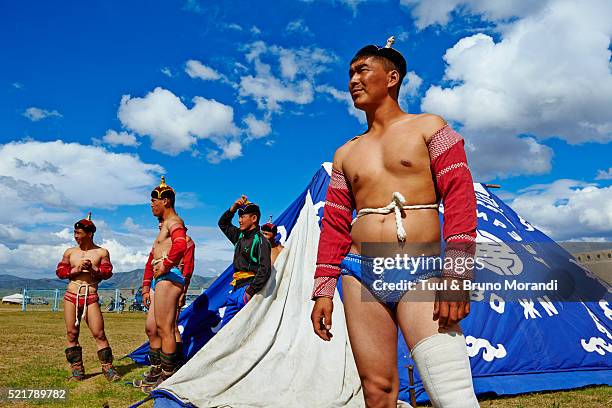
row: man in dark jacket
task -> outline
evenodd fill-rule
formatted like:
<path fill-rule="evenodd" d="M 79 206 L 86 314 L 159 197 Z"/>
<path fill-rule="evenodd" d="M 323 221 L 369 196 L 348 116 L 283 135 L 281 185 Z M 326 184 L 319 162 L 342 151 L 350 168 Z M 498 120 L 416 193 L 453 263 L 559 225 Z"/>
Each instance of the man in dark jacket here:
<path fill-rule="evenodd" d="M 233 262 L 234 270 L 232 285 L 232 290 L 226 302 L 221 327 L 228 323 L 246 304 L 253 296 L 264 288 L 271 274 L 271 248 L 267 239 L 262 235 L 259 225 L 261 214 L 259 207 L 255 204 L 248 201 L 246 196 L 242 195 L 220 218 L 218 224 L 222 231 L 235 246 Z M 239 215 L 239 228 L 235 226 L 231 222 L 236 211 Z"/>

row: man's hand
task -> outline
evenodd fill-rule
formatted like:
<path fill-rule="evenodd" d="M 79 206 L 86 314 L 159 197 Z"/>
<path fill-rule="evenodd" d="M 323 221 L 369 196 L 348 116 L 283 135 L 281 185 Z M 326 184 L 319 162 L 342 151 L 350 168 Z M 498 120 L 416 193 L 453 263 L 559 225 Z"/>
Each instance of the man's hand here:
<path fill-rule="evenodd" d="M 446 286 L 447 290 L 441 290 L 437 291 L 433 314 L 433 321 L 438 320 L 440 328 L 449 328 L 463 319 L 470 313 L 470 296 L 469 291 L 460 289 L 452 289 L 453 287 L 458 288 L 462 288 L 462 281 L 458 279 L 448 278 L 442 278 L 442 282 L 446 282 Z"/>
<path fill-rule="evenodd" d="M 91 260 L 87 259 L 82 259 L 79 264 L 78 267 L 79 271 L 81 272 L 85 271 L 90 270 L 92 265 Z"/>
<path fill-rule="evenodd" d="M 311 320 L 315 334 L 325 341 L 330 341 L 333 336 L 331 332 L 332 324 L 333 302 L 333 298 L 323 297 L 317 297 L 311 315 Z"/>
<path fill-rule="evenodd" d="M 144 292 L 142 295 L 143 301 L 143 305 L 148 308 L 150 307 L 150 302 L 151 304 L 150 297 L 150 292 Z"/>
<path fill-rule="evenodd" d="M 245 205 L 248 201 L 247 196 L 245 195 L 241 195 L 241 197 L 236 200 L 232 205 L 230 208 L 230 211 L 234 212 L 238 210 L 237 209 Z"/>

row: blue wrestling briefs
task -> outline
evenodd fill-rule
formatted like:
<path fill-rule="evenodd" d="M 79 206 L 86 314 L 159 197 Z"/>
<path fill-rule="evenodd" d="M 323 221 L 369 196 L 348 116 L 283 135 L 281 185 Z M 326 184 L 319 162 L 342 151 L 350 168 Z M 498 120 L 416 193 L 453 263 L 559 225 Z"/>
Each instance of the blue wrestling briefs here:
<path fill-rule="evenodd" d="M 153 279 L 151 283 L 151 289 L 154 289 L 156 284 L 161 281 L 165 280 L 177 283 L 183 286 L 185 285 L 185 280 L 179 268 L 177 267 L 172 267 L 168 272 L 158 277 Z"/>
<path fill-rule="evenodd" d="M 443 265 L 443 259 L 439 256 L 425 256 L 405 257 L 397 259 L 393 258 L 372 258 L 357 254 L 348 253 L 340 265 L 342 275 L 352 276 L 362 283 L 378 301 L 393 309 L 407 291 L 419 287 L 418 282 L 434 277 L 440 277 Z"/>

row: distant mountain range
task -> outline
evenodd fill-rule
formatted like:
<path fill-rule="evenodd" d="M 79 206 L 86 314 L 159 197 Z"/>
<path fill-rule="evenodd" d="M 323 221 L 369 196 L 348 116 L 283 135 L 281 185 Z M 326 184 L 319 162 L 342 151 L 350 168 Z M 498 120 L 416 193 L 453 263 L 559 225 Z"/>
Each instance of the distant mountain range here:
<path fill-rule="evenodd" d="M 55 289 L 65 289 L 68 281 L 55 278 L 33 279 L 25 278 L 4 274 L 0 274 L 0 294 L 4 295 L 15 293 L 21 293 L 25 287 L 30 290 Z M 122 272 L 114 273 L 110 279 L 99 284 L 99 289 L 136 288 L 141 286 L 144 269 L 138 269 L 128 272 Z M 213 277 L 205 277 L 193 274 L 189 289 L 207 288 L 215 278 Z"/>

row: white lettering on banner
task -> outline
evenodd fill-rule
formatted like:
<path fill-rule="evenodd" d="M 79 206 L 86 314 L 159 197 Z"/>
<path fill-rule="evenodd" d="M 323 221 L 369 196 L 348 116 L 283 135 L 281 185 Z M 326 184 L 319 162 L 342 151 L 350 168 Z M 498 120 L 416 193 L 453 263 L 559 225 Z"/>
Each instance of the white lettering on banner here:
<path fill-rule="evenodd" d="M 313 210 L 314 208 L 315 215 L 317 218 L 317 223 L 319 223 L 321 222 L 321 218 L 319 215 L 319 213 L 320 209 L 324 207 L 325 203 L 325 201 L 320 201 L 315 204 L 314 203 Z"/>
<path fill-rule="evenodd" d="M 608 344 L 604 339 L 597 337 L 591 337 L 588 342 L 581 338 L 581 344 L 584 350 L 588 352 L 595 352 L 603 356 L 607 353 L 612 353 L 612 344 Z"/>
<path fill-rule="evenodd" d="M 479 192 L 476 192 L 477 205 L 482 205 L 482 206 L 490 210 L 500 214 L 503 214 L 503 212 L 495 201 L 495 200 L 490 197 Z"/>
<path fill-rule="evenodd" d="M 484 349 L 483 355 L 483 359 L 488 362 L 490 362 L 497 358 L 498 359 L 504 358 L 508 354 L 503 344 L 498 344 L 495 348 L 487 339 L 476 338 L 472 336 L 468 335 L 466 338 L 466 344 L 468 351 L 468 355 L 471 357 L 478 355 L 481 349 Z"/>
<path fill-rule="evenodd" d="M 549 296 L 545 296 L 541 297 L 536 298 L 540 304 L 549 316 L 558 315 L 559 313 L 552 302 L 548 297 Z"/>
<path fill-rule="evenodd" d="M 485 212 L 481 212 L 477 210 L 477 218 L 481 218 L 485 220 L 486 221 L 488 221 L 488 216 Z"/>
<path fill-rule="evenodd" d="M 493 223 L 494 227 L 495 226 L 501 227 L 505 229 L 507 228 L 505 224 L 497 219 L 495 219 Z"/>
<path fill-rule="evenodd" d="M 538 254 L 537 252 L 531 245 L 527 244 L 522 244 L 523 247 L 532 255 L 534 260 L 541 263 L 550 269 L 550 266 L 546 263 L 544 259 L 536 256 Z"/>
<path fill-rule="evenodd" d="M 489 303 L 490 307 L 495 311 L 500 314 L 503 314 L 505 310 L 505 302 L 503 298 L 499 296 L 494 293 L 491 293 Z"/>
<path fill-rule="evenodd" d="M 474 290 L 470 291 L 470 297 L 471 301 L 478 302 L 484 300 L 484 292 L 480 290 Z"/>
<path fill-rule="evenodd" d="M 527 319 L 541 317 L 541 314 L 535 309 L 535 305 L 532 299 L 519 299 L 519 303 L 520 303 L 524 310 L 523 309 L 525 319 Z"/>
<path fill-rule="evenodd" d="M 612 353 L 612 345 L 606 339 L 599 337 L 590 337 L 588 341 L 585 339 L 581 339 L 581 344 L 584 350 L 588 352 L 595 352 L 601 355 L 605 355 L 606 352 Z M 599 320 L 583 302 L 581 303 L 585 308 L 590 316 L 599 332 L 605 334 L 608 339 L 612 340 L 612 336 L 605 327 L 601 324 Z"/>
<path fill-rule="evenodd" d="M 518 242 L 522 241 L 522 239 L 519 234 L 515 231 L 510 231 L 512 232 L 508 232 L 508 235 L 516 241 Z"/>
<path fill-rule="evenodd" d="M 277 226 L 277 228 L 278 233 L 281 235 L 281 236 L 279 240 L 280 244 L 283 245 L 285 244 L 287 237 L 287 232 L 286 228 L 282 225 Z"/>
<path fill-rule="evenodd" d="M 602 299 L 598 303 L 605 315 L 609 320 L 612 320 L 612 308 L 611 310 L 608 306 L 608 302 L 607 301 Z"/>
<path fill-rule="evenodd" d="M 213 333 L 217 333 L 221 328 L 221 324 L 223 319 L 226 308 L 225 306 L 218 309 L 220 320 L 217 326 L 211 328 L 211 330 Z"/>
<path fill-rule="evenodd" d="M 478 237 L 476 241 L 486 243 L 486 245 L 477 245 L 476 258 L 481 260 L 486 268 L 500 276 L 510 275 L 520 275 L 523 271 L 523 264 L 519 256 L 506 244 L 502 242 L 494 235 L 486 231 L 478 231 Z"/>
<path fill-rule="evenodd" d="M 525 220 L 519 215 L 520 216 L 518 216 L 521 223 L 527 230 L 528 231 L 534 231 L 535 229 L 532 225 Z"/>

